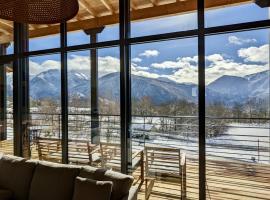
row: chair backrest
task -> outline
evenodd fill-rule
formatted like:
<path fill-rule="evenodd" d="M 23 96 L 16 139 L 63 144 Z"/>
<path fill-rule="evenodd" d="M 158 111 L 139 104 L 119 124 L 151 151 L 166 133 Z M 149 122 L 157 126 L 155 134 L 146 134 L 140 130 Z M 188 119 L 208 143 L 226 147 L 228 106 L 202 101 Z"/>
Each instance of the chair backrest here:
<path fill-rule="evenodd" d="M 61 139 L 55 138 L 39 138 L 41 137 L 37 138 L 37 144 L 39 160 L 44 160 L 48 161 L 61 162 Z"/>
<path fill-rule="evenodd" d="M 89 141 L 85 140 L 69 140 L 69 159 L 71 163 L 76 164 L 91 164 L 92 162 L 92 157 L 91 153 L 92 149 Z"/>
<path fill-rule="evenodd" d="M 106 167 L 106 165 L 107 161 L 113 159 L 114 157 L 121 156 L 121 149 L 120 144 L 116 143 L 109 143 L 101 142 L 100 144 L 101 160 L 102 167 Z"/>
<path fill-rule="evenodd" d="M 145 168 L 145 172 L 147 177 L 156 177 L 154 178 L 160 177 L 164 178 L 177 177 L 181 178 L 181 156 L 180 149 L 176 148 L 160 147 L 156 147 L 146 146 L 145 149 L 145 155 L 146 159 Z"/>

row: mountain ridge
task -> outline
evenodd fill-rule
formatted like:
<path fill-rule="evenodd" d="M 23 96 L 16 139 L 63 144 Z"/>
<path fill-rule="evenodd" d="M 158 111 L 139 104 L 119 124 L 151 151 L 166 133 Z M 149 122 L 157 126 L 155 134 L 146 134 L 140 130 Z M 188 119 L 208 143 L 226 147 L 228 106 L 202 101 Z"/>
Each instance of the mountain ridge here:
<path fill-rule="evenodd" d="M 251 98 L 260 99 L 268 99 L 269 95 L 269 70 L 252 74 L 243 77 L 224 75 L 207 85 L 206 90 L 206 99 L 207 103 L 218 102 L 223 102 L 228 105 L 232 105 L 236 103 L 242 103 Z M 131 82 L 132 100 L 140 100 L 145 96 L 149 97 L 152 102 L 157 105 L 183 100 L 190 102 L 198 102 L 198 87 L 196 84 L 188 83 L 178 83 L 168 79 L 157 79 L 134 75 L 131 75 Z M 30 96 L 34 99 L 43 99 L 47 98 L 60 99 L 61 84 L 61 74 L 59 69 L 52 69 L 40 73 L 30 79 Z M 99 78 L 99 97 L 112 101 L 120 101 L 120 72 L 115 72 L 103 76 Z M 90 94 L 90 77 L 82 73 L 73 70 L 68 72 L 69 97 L 74 96 L 81 98 L 89 98 Z M 8 95 L 11 95 L 12 85 L 12 79 L 8 77 Z"/>

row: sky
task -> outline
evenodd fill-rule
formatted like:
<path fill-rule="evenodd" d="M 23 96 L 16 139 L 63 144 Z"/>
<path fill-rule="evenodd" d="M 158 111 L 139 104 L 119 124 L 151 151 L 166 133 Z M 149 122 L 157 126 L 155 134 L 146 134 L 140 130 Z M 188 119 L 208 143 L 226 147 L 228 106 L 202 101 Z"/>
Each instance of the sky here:
<path fill-rule="evenodd" d="M 268 70 L 269 66 L 269 43 L 270 33 L 268 29 L 251 31 L 232 33 L 206 37 L 206 82 L 208 84 L 224 75 L 242 76 L 263 71 Z M 152 78 L 166 78 L 181 83 L 193 83 L 197 84 L 198 76 L 198 61 L 197 38 L 183 39 L 135 45 L 131 47 L 132 66 L 132 73 L 136 75 Z M 261 9 L 253 3 L 250 4 L 206 11 L 205 17 L 206 27 L 218 26 L 223 25 L 262 20 L 269 19 L 269 9 Z M 197 28 L 197 13 L 148 20 L 132 23 L 131 30 L 132 37 L 195 29 Z M 120 66 L 119 57 L 119 47 L 98 50 L 99 58 L 99 74 L 100 76 L 119 71 Z M 30 74 L 35 75 L 49 69 L 60 68 L 60 55 L 51 55 L 30 58 Z M 68 69 L 89 75 L 90 68 L 89 51 L 81 51 L 79 52 L 73 52 L 68 54 Z M 60 43 L 59 35 L 54 35 L 49 37 L 30 40 L 30 50 L 38 50 L 59 47 Z M 118 39 L 119 35 L 119 25 L 107 27 L 99 36 L 99 41 L 105 41 Z M 89 37 L 81 31 L 68 34 L 68 45 L 74 45 L 89 43 Z M 12 53 L 12 47 L 8 51 Z"/>

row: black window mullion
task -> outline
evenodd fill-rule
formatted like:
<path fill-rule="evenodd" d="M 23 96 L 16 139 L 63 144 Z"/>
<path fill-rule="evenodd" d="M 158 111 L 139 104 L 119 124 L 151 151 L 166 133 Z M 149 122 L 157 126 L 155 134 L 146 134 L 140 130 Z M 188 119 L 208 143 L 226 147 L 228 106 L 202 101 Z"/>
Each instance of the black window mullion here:
<path fill-rule="evenodd" d="M 205 12 L 204 5 L 204 0 L 199 0 L 197 1 L 198 7 L 198 42 L 198 68 L 199 76 L 198 74 L 199 90 L 199 199 L 201 200 L 205 200 L 206 198 L 206 158 L 205 151 L 206 153 L 205 138 L 205 21 L 204 10 Z"/>
<path fill-rule="evenodd" d="M 119 11 L 120 29 L 120 111 L 121 131 L 120 135 L 121 139 L 121 172 L 127 174 L 129 173 L 129 168 L 132 164 L 131 157 L 131 116 L 131 86 L 130 63 L 130 47 L 128 43 L 128 39 L 130 38 L 130 0 L 119 0 L 119 5 L 120 13 Z"/>
<path fill-rule="evenodd" d="M 67 60 L 67 53 L 65 49 L 67 46 L 67 24 L 68 23 L 64 22 L 60 24 L 61 44 L 61 94 L 61 112 L 62 140 L 62 162 L 66 164 L 68 163 L 68 81 Z"/>

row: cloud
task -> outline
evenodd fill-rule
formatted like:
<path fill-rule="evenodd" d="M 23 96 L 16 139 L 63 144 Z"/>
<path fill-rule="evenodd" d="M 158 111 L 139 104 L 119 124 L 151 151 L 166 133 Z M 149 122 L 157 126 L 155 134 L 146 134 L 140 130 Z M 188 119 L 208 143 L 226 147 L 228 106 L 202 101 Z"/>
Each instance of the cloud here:
<path fill-rule="evenodd" d="M 229 36 L 228 39 L 229 43 L 232 44 L 237 45 L 241 45 L 249 43 L 254 43 L 258 41 L 255 39 L 246 39 L 235 36 Z"/>
<path fill-rule="evenodd" d="M 245 62 L 253 62 L 264 63 L 268 63 L 269 61 L 269 45 L 267 44 L 259 47 L 255 47 L 243 48 L 239 50 L 238 51 L 238 56 L 244 59 Z"/>
<path fill-rule="evenodd" d="M 205 56 L 208 65 L 206 69 L 206 83 L 208 84 L 224 75 L 239 76 L 244 76 L 262 71 L 269 70 L 269 46 L 268 44 L 258 47 L 241 48 L 238 52 L 238 57 L 244 59 L 244 62 L 239 59 L 229 59 L 220 54 L 213 54 Z M 131 72 L 132 74 L 149 78 L 159 78 L 163 77 L 181 83 L 193 83 L 198 84 L 198 56 L 191 57 L 179 57 L 174 60 L 169 60 L 158 63 L 151 64 L 150 67 L 146 66 L 142 66 L 134 62 L 131 63 Z M 75 70 L 83 73 L 87 75 L 90 74 L 90 60 L 89 56 L 72 55 L 68 59 L 68 70 Z M 115 72 L 120 72 L 120 61 L 118 57 L 106 56 L 104 57 L 99 57 L 99 74 L 100 76 Z M 60 61 L 48 60 L 42 63 L 34 62 L 30 60 L 30 69 L 31 75 L 40 73 L 49 69 L 60 69 Z M 162 69 L 166 69 L 166 74 L 163 74 Z M 155 72 L 151 71 L 151 67 L 155 69 Z"/>
<path fill-rule="evenodd" d="M 138 63 L 142 62 L 142 59 L 137 57 L 136 57 L 132 59 L 132 62 Z"/>
<path fill-rule="evenodd" d="M 106 57 L 99 57 L 98 60 L 98 71 L 100 76 L 115 72 L 119 72 L 120 70 L 120 60 L 117 58 L 109 56 L 104 56 Z M 89 56 L 85 56 L 71 55 L 68 59 L 68 70 L 75 70 L 81 72 L 85 74 L 90 74 L 90 69 L 91 67 L 90 60 Z M 61 65 L 60 66 L 60 61 L 50 60 L 40 63 L 35 62 L 31 60 L 30 60 L 29 64 L 30 68 L 30 71 L 31 75 L 35 75 L 44 71 L 46 71 L 50 69 L 60 69 Z"/>
<path fill-rule="evenodd" d="M 245 76 L 250 74 L 257 73 L 263 71 L 268 70 L 268 63 L 255 64 L 249 63 L 238 62 L 232 59 L 225 58 L 220 54 L 212 54 L 207 56 L 206 55 L 206 59 L 209 63 L 206 69 L 206 83 L 208 84 L 224 75 L 239 76 Z M 160 69 L 171 69 L 172 73 L 168 75 L 160 75 L 160 77 L 165 77 L 171 80 L 181 83 L 191 83 L 198 84 L 198 56 L 192 57 L 183 57 L 178 58 L 174 61 L 168 61 L 157 63 L 152 64 L 152 68 L 153 67 Z"/>
<path fill-rule="evenodd" d="M 161 53 L 159 51 L 155 50 L 146 50 L 142 53 L 138 55 L 142 57 L 148 57 L 146 58 L 152 57 L 156 57 Z"/>
<path fill-rule="evenodd" d="M 47 60 L 40 64 L 35 62 L 31 60 L 29 62 L 29 67 L 30 75 L 35 75 L 41 73 L 43 71 L 47 71 L 49 69 L 60 69 L 61 65 L 59 61 L 49 60 Z"/>
<path fill-rule="evenodd" d="M 177 61 L 166 61 L 159 63 L 155 63 L 151 64 L 151 67 L 159 69 L 177 69 L 181 68 L 190 67 L 198 62 L 198 57 L 196 56 L 192 57 L 179 57 L 175 60 Z"/>
<path fill-rule="evenodd" d="M 218 54 L 213 54 L 208 56 L 207 55 L 206 60 L 212 62 L 217 62 L 225 60 L 224 59 L 222 55 Z"/>

